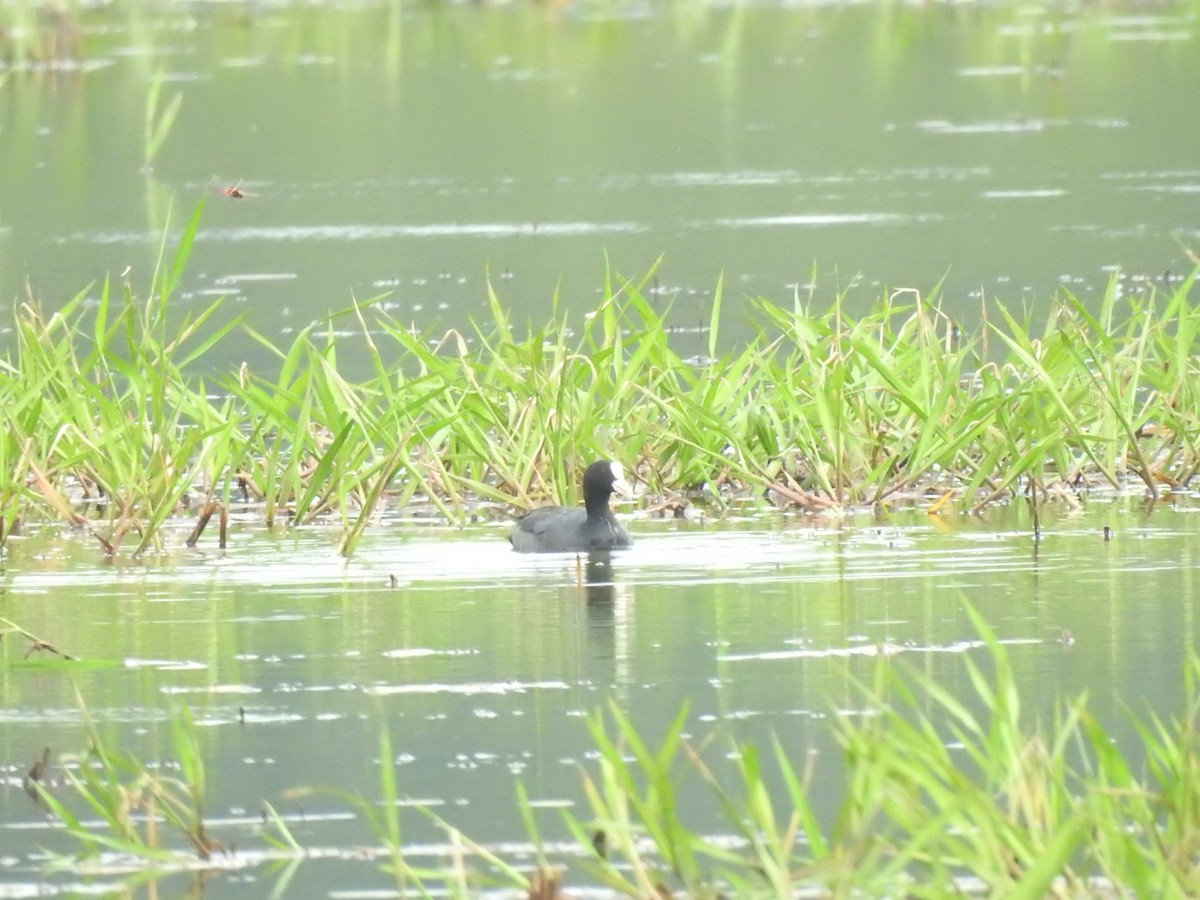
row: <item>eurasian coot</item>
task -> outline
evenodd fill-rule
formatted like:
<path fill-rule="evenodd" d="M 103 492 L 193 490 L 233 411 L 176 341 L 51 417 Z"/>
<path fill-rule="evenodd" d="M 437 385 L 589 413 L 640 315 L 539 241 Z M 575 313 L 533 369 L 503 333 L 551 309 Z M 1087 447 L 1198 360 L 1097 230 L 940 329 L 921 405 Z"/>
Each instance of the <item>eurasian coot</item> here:
<path fill-rule="evenodd" d="M 509 538 L 514 550 L 521 552 L 554 552 L 607 550 L 630 545 L 629 535 L 610 510 L 609 497 L 614 491 L 626 497 L 632 497 L 632 490 L 618 462 L 603 460 L 592 463 L 586 470 L 583 477 L 584 509 L 553 506 L 537 508 L 521 518 L 516 529 Z"/>

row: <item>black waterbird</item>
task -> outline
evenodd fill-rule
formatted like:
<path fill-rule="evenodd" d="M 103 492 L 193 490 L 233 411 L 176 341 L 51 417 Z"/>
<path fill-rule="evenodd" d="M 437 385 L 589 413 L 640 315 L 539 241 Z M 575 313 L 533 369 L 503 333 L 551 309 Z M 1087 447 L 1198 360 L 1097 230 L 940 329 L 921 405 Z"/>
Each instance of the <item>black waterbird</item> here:
<path fill-rule="evenodd" d="M 535 509 L 520 519 L 517 527 L 509 538 L 514 550 L 521 552 L 580 552 L 608 550 L 628 546 L 631 542 L 627 532 L 609 509 L 609 498 L 613 492 L 632 498 L 632 490 L 619 463 L 603 459 L 589 465 L 583 477 L 584 508 L 549 506 Z"/>

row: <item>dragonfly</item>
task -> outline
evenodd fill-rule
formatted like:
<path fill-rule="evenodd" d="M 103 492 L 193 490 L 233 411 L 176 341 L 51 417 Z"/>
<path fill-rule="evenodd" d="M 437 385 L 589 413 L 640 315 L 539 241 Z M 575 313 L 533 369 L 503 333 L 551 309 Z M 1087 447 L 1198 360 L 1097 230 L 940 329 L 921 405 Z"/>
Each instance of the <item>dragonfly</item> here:
<path fill-rule="evenodd" d="M 235 199 L 244 199 L 248 196 L 254 196 L 246 192 L 241 189 L 242 180 L 240 178 L 235 185 L 223 187 L 218 187 L 214 186 L 213 188 L 217 194 Z"/>

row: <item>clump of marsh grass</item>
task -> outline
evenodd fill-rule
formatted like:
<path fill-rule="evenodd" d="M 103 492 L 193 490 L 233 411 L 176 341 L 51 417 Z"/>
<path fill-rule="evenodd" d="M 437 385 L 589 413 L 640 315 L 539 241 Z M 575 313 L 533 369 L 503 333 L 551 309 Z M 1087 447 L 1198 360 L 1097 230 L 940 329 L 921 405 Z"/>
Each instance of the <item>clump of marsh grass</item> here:
<path fill-rule="evenodd" d="M 443 522 L 462 523 L 497 503 L 524 509 L 543 501 L 574 502 L 580 468 L 593 458 L 618 455 L 654 495 L 676 494 L 720 508 L 732 498 L 764 495 L 776 505 L 820 512 L 936 497 L 974 509 L 1025 494 L 1038 506 L 1056 491 L 1137 488 L 1151 495 L 1188 487 L 1200 469 L 1200 373 L 1193 364 L 1200 336 L 1194 274 L 1168 291 L 1121 297 L 1113 283 L 1095 313 L 1064 291 L 1039 330 L 997 306 L 977 333 L 966 333 L 941 310 L 936 292 L 892 291 L 868 312 L 853 316 L 839 296 L 824 309 L 798 294 L 791 305 L 748 299 L 737 310 L 757 324 L 756 338 L 725 351 L 719 328 L 731 305 L 718 284 L 710 316 L 708 358 L 685 361 L 670 343 L 669 313 L 658 313 L 645 295 L 655 269 L 638 280 L 607 274 L 600 303 L 578 323 L 557 312 L 547 325 L 518 332 L 499 294 L 488 288 L 490 321 L 437 336 L 414 333 L 367 300 L 307 328 L 282 347 L 248 328 L 274 363 L 260 372 L 244 366 L 199 377 L 240 321 L 222 318 L 220 301 L 179 321 L 168 302 L 184 275 L 204 203 L 199 204 L 168 255 L 167 238 L 149 294 L 141 300 L 128 282 L 80 294 L 51 316 L 29 302 L 18 311 L 16 355 L 0 362 L 0 398 L 7 426 L 0 445 L 0 542 L 27 517 L 52 518 L 89 530 L 110 555 L 135 536 L 134 555 L 161 548 L 163 527 L 196 514 L 188 542 L 199 541 L 211 515 L 224 522 L 233 503 L 255 504 L 265 524 L 340 521 L 342 553 L 349 554 L 380 511 L 422 504 Z M 340 361 L 347 353 L 368 361 L 367 375 L 351 378 Z"/>
<path fill-rule="evenodd" d="M 589 723 L 599 756 L 596 769 L 583 777 L 590 818 L 564 817 L 579 845 L 586 876 L 626 896 L 751 894 L 790 897 L 801 891 L 933 897 L 955 893 L 1015 896 L 1086 895 L 1189 896 L 1200 884 L 1195 852 L 1200 836 L 1196 767 L 1200 765 L 1200 663 L 1188 667 L 1188 702 L 1180 718 L 1138 725 L 1149 773 L 1141 777 L 1088 710 L 1084 696 L 1066 703 L 1050 727 L 1024 725 L 1010 660 L 985 624 L 974 618 L 986 641 L 990 677 L 969 658 L 964 661 L 975 696 L 958 699 L 929 677 L 882 661 L 874 683 L 862 690 L 871 715 L 837 718 L 835 732 L 845 755 L 845 788 L 832 826 L 823 828 L 806 792 L 816 774 L 811 753 L 802 771 L 794 765 L 795 748 L 773 745 L 773 774 L 752 744 L 735 747 L 734 779 L 720 776 L 682 734 L 683 716 L 671 725 L 658 748 L 647 746 L 619 707 Z M 740 842 L 705 838 L 678 813 L 681 794 L 701 788 L 712 790 L 724 812 L 722 830 Z"/>
<path fill-rule="evenodd" d="M 83 848 L 85 858 L 107 851 L 152 864 L 169 866 L 180 861 L 183 851 L 172 843 L 169 833 L 181 838 L 195 856 L 204 861 L 225 848 L 207 834 L 203 813 L 206 783 L 204 763 L 191 714 L 183 707 L 171 719 L 172 740 L 179 776 L 166 775 L 129 754 L 115 751 L 106 745 L 83 705 L 82 698 L 78 698 L 87 725 L 88 749 L 76 762 L 62 768 L 68 791 L 62 796 L 42 778 L 31 783 L 41 801 Z M 68 797 L 81 802 L 84 808 L 98 819 L 95 825 L 82 820 Z M 70 868 L 75 862 L 74 856 L 57 858 L 56 866 Z"/>
<path fill-rule="evenodd" d="M 87 314 L 91 328 L 84 332 L 86 290 L 70 300 L 63 309 L 48 316 L 32 303 L 19 310 L 17 326 L 17 360 L 3 366 L 0 391 L 9 428 L 0 455 L 13 464 L 0 479 L 0 508 L 4 509 L 4 536 L 27 515 L 31 500 L 72 526 L 89 530 L 109 554 L 116 553 L 131 532 L 138 538 L 135 554 L 159 545 L 163 523 L 181 513 L 187 496 L 214 468 L 224 468 L 241 422 L 226 405 L 211 404 L 203 381 L 193 383 L 182 373 L 185 366 L 201 357 L 238 323 L 236 318 L 204 335 L 204 326 L 219 307 L 215 304 L 168 332 L 167 303 L 179 281 L 199 223 L 198 206 L 169 262 L 160 261 L 148 299 L 140 304 L 128 283 L 116 288 L 106 279 Z M 106 513 L 104 523 L 83 514 L 87 504 Z"/>

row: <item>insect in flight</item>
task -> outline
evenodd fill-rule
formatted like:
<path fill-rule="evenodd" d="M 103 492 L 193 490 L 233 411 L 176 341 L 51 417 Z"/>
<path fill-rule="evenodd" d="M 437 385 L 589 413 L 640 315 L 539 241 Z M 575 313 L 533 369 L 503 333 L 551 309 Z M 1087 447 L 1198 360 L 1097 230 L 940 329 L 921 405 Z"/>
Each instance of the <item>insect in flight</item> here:
<path fill-rule="evenodd" d="M 241 190 L 242 179 L 239 179 L 237 183 L 231 186 L 223 187 L 216 187 L 214 183 L 213 189 L 217 194 L 235 199 L 244 199 L 248 196 L 254 195 Z"/>

